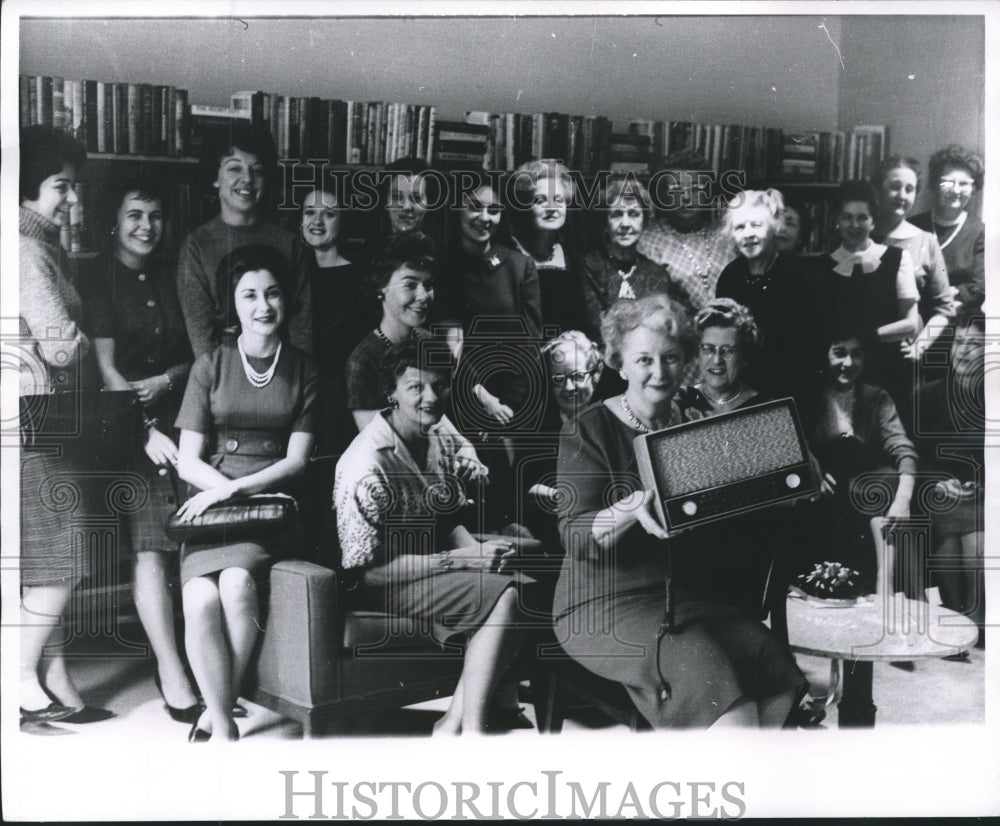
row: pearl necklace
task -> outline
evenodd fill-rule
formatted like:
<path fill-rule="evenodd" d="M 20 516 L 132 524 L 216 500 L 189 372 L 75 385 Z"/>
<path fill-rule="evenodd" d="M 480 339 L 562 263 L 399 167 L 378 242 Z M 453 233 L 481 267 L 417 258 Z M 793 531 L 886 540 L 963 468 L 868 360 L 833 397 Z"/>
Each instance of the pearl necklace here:
<path fill-rule="evenodd" d="M 259 372 L 254 370 L 250 364 L 242 343 L 242 336 L 237 339 L 237 346 L 245 374 L 250 384 L 256 388 L 262 388 L 266 386 L 271 382 L 277 366 L 282 347 L 280 340 L 270 366 L 265 372 Z"/>
<path fill-rule="evenodd" d="M 639 420 L 632 410 L 623 393 L 620 397 L 620 402 L 622 410 L 630 425 L 641 433 L 647 433 L 651 432 L 651 428 Z"/>
<path fill-rule="evenodd" d="M 949 236 L 942 242 L 940 242 L 940 247 L 943 251 L 947 247 L 961 230 L 968 216 L 967 211 L 963 211 L 957 220 L 952 223 L 947 223 L 940 220 L 932 213 L 932 224 L 935 230 L 935 235 L 938 226 L 946 227 L 950 226 L 954 226 L 954 228 Z"/>
<path fill-rule="evenodd" d="M 706 387 L 702 386 L 698 389 L 712 405 L 716 407 L 722 407 L 730 404 L 739 397 L 746 392 L 746 387 L 741 387 L 728 397 L 722 398 L 715 398 L 708 392 Z"/>

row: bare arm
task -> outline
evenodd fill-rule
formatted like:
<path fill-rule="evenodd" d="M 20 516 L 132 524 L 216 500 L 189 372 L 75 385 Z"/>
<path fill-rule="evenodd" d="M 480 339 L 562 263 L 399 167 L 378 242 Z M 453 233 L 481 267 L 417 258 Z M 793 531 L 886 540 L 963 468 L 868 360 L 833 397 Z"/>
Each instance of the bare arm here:
<path fill-rule="evenodd" d="M 126 391 L 131 389 L 129 382 L 119 373 L 115 365 L 115 340 L 111 338 L 94 338 L 95 353 L 104 384 L 106 389 L 114 391 Z"/>

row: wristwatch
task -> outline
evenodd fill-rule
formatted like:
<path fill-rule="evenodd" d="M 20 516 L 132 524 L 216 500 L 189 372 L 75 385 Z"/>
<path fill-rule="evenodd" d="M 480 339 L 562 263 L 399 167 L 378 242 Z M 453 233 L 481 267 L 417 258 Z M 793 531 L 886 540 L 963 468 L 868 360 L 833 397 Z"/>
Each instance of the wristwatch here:
<path fill-rule="evenodd" d="M 439 565 L 439 567 L 446 570 L 452 568 L 454 563 L 450 556 L 450 550 L 444 550 L 437 554 Z"/>

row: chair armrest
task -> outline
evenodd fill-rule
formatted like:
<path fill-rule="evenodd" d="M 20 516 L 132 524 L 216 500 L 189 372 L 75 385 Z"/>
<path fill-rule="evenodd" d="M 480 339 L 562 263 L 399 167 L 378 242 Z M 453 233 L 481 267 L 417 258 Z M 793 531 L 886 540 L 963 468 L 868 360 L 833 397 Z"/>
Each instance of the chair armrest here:
<path fill-rule="evenodd" d="M 334 571 L 312 563 L 299 560 L 284 560 L 275 564 L 270 570 L 270 590 L 266 629 L 264 633 L 257 662 L 257 682 L 259 689 L 307 708 L 337 697 L 339 692 L 339 675 L 338 664 L 342 627 L 338 609 L 338 580 Z"/>

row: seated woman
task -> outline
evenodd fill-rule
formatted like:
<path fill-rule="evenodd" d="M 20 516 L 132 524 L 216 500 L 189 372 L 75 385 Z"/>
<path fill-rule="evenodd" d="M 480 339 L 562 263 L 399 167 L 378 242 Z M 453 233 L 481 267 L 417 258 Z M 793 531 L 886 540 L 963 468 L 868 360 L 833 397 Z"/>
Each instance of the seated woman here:
<path fill-rule="evenodd" d="M 755 619 L 737 608 L 709 599 L 700 587 L 688 590 L 688 583 L 676 582 L 676 632 L 668 634 L 664 625 L 668 543 L 674 542 L 654 518 L 650 506 L 654 493 L 641 487 L 633 441 L 637 435 L 687 421 L 699 412 L 682 409 L 673 399 L 694 346 L 694 337 L 683 310 L 663 296 L 653 297 L 616 303 L 606 315 L 602 327 L 608 366 L 621 371 L 628 385 L 624 394 L 591 406 L 579 415 L 576 427 L 562 433 L 558 464 L 559 487 L 567 489 L 560 510 L 560 529 L 566 554 L 557 588 L 553 611 L 557 640 L 574 659 L 596 674 L 624 684 L 641 714 L 655 727 L 706 727 L 716 724 L 781 727 L 806 684 L 787 650 Z M 701 558 L 700 568 L 712 568 Z"/>
<path fill-rule="evenodd" d="M 731 200 L 723 222 L 738 257 L 723 269 L 716 286 L 716 297 L 732 299 L 750 310 L 761 334 L 761 349 L 748 377 L 762 392 L 771 397 L 800 394 L 809 368 L 808 355 L 823 310 L 818 269 L 810 260 L 778 253 L 776 245 L 776 232 L 781 224 L 784 205 L 780 191 L 769 189 L 764 191 L 748 190 Z"/>
<path fill-rule="evenodd" d="M 518 251 L 532 260 L 537 269 L 540 288 L 541 316 L 543 324 L 555 327 L 558 332 L 585 327 L 587 317 L 579 268 L 572 251 L 567 249 L 563 235 L 569 207 L 574 195 L 574 185 L 566 166 L 558 161 L 546 159 L 530 161 L 520 166 L 513 174 L 513 202 L 508 204 L 511 238 Z"/>
<path fill-rule="evenodd" d="M 893 155 L 884 162 L 873 177 L 872 184 L 880 193 L 881 209 L 876 222 L 874 237 L 888 245 L 907 250 L 913 263 L 914 273 L 919 295 L 918 309 L 922 329 L 912 342 L 901 344 L 904 356 L 912 360 L 918 360 L 923 352 L 937 340 L 955 313 L 955 305 L 943 254 L 935 234 L 921 230 L 906 219 L 914 203 L 921 184 L 919 161 L 899 155 Z"/>
<path fill-rule="evenodd" d="M 599 337 L 601 315 L 619 298 L 637 299 L 655 293 L 666 294 L 693 313 L 693 306 L 685 287 L 671 279 L 667 267 L 653 262 L 638 251 L 637 247 L 649 217 L 651 206 L 648 192 L 635 178 L 611 178 L 605 187 L 601 203 L 604 221 L 601 230 L 603 244 L 585 255 L 581 263 L 582 284 L 588 319 L 588 325 L 585 331 L 592 338 Z"/>
<path fill-rule="evenodd" d="M 835 561 L 859 571 L 862 592 L 871 593 L 875 591 L 876 553 L 870 526 L 871 514 L 861 513 L 855 504 L 869 498 L 861 491 L 855 489 L 855 478 L 864 473 L 881 471 L 892 480 L 895 490 L 885 515 L 890 521 L 908 518 L 917 465 L 917 454 L 904 429 L 892 399 L 883 389 L 862 382 L 869 334 L 853 320 L 833 319 L 830 324 L 821 356 L 822 376 L 803 409 L 803 427 L 812 452 L 821 465 L 823 496 L 812 507 L 813 541 L 809 544 L 810 558 L 801 569 L 804 573 L 817 562 Z M 874 484 L 882 491 L 882 482 L 875 480 Z"/>
<path fill-rule="evenodd" d="M 791 200 L 783 194 L 784 208 L 782 214 L 782 221 L 776 232 L 776 249 L 779 254 L 792 255 L 815 255 L 804 251 L 809 245 L 813 230 L 812 218 L 805 204 Z"/>
<path fill-rule="evenodd" d="M 695 317 L 694 322 L 698 338 L 698 362 L 701 380 L 687 391 L 687 395 L 680 403 L 696 407 L 706 415 L 728 412 L 758 403 L 762 399 L 753 387 L 743 381 L 743 369 L 752 362 L 760 344 L 760 334 L 750 310 L 731 299 L 719 298 L 707 303 Z"/>
<path fill-rule="evenodd" d="M 969 206 L 975 193 L 983 188 L 984 166 L 980 156 L 957 144 L 951 144 L 934 153 L 929 162 L 929 177 L 934 193 L 931 211 L 913 217 L 910 222 L 919 229 L 935 234 L 943 254 L 951 286 L 957 290 L 956 302 L 967 312 L 978 312 L 985 297 L 985 227 L 981 219 L 970 213 Z"/>
<path fill-rule="evenodd" d="M 146 423 L 144 451 L 136 459 L 136 466 L 150 488 L 146 505 L 137 512 L 122 515 L 132 551 L 134 602 L 156 659 L 155 679 L 169 715 L 178 722 L 194 723 L 202 712 L 180 656 L 175 635 L 173 589 L 176 543 L 166 538 L 163 523 L 176 508 L 175 468 L 177 463 L 177 435 L 173 426 L 184 392 L 192 360 L 172 269 L 167 267 L 160 250 L 166 216 L 167 196 L 158 182 L 136 180 L 122 184 L 116 198 L 115 222 L 109 251 L 90 262 L 87 277 L 81 279 L 81 292 L 106 390 L 135 392 L 143 405 Z"/>
<path fill-rule="evenodd" d="M 514 553 L 512 543 L 475 541 L 463 523 L 465 497 L 459 477 L 461 443 L 454 434 L 435 426 L 441 421 L 450 378 L 447 344 L 438 341 L 408 339 L 388 349 L 381 363 L 380 388 L 390 405 L 365 426 L 338 463 L 334 496 L 343 568 L 360 572 L 360 605 L 424 621 L 442 647 L 456 636 L 467 636 L 464 667 L 448 711 L 435 727 L 439 733 L 485 732 L 491 701 L 521 642 L 524 615 L 516 579 L 503 571 L 506 559 Z"/>
<path fill-rule="evenodd" d="M 197 491 L 178 510 L 179 519 L 190 521 L 214 504 L 237 496 L 266 492 L 297 493 L 313 448 L 318 419 L 316 370 L 309 356 L 282 341 L 289 264 L 269 246 L 239 247 L 221 261 L 216 287 L 227 324 L 236 323 L 239 335 L 196 359 L 175 425 L 181 430 L 177 473 Z M 210 739 L 235 740 L 240 736 L 232 713 L 259 631 L 261 619 L 257 585 L 276 555 L 297 541 L 295 531 L 276 540 L 252 539 L 207 543 L 184 543 L 181 554 L 186 650 L 206 708 L 189 733 L 191 743 Z"/>
<path fill-rule="evenodd" d="M 866 371 L 864 380 L 886 389 L 896 402 L 909 401 L 907 377 L 912 374 L 912 367 L 903 360 L 900 342 L 913 341 L 919 329 L 920 321 L 917 304 L 919 297 L 911 258 L 906 250 L 875 243 L 871 238 L 879 208 L 878 194 L 870 184 L 860 181 L 846 181 L 839 187 L 834 204 L 841 244 L 825 261 L 826 269 L 820 274 L 829 318 L 857 318 L 861 331 L 873 340 L 865 354 Z"/>
<path fill-rule="evenodd" d="M 982 629 L 985 617 L 983 580 L 984 522 L 985 344 L 985 316 L 959 312 L 951 345 L 951 354 L 947 370 L 918 387 L 915 408 L 919 416 L 914 425 L 922 468 L 940 479 L 931 513 L 932 551 L 943 562 L 934 573 L 945 606 L 970 616 Z M 984 633 L 981 629 L 979 644 L 984 643 Z"/>

